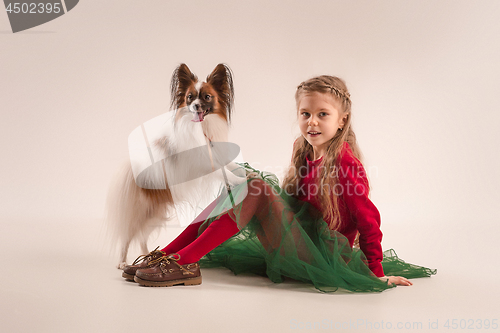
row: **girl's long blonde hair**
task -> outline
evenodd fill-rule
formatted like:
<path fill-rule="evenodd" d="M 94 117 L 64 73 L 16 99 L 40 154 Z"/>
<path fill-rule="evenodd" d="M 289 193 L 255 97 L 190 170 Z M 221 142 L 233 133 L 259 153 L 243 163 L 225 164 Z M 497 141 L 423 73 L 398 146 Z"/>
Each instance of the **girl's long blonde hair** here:
<path fill-rule="evenodd" d="M 355 157 L 361 160 L 361 153 L 356 141 L 356 137 L 351 125 L 351 99 L 346 85 L 344 81 L 337 77 L 323 75 L 315 77 L 301 83 L 298 87 L 295 95 L 297 110 L 298 110 L 300 100 L 304 93 L 317 92 L 327 94 L 331 94 L 339 103 L 341 107 L 341 118 L 345 119 L 343 128 L 338 130 L 334 136 L 328 143 L 325 155 L 323 157 L 319 175 L 319 188 L 318 197 L 322 208 L 323 219 L 330 222 L 329 226 L 331 230 L 338 230 L 341 224 L 337 196 L 333 190 L 338 182 L 338 172 L 334 172 L 339 169 L 339 156 L 344 142 L 348 143 Z M 294 143 L 291 164 L 284 179 L 282 186 L 288 194 L 297 195 L 301 177 L 301 170 L 307 166 L 306 157 L 312 157 L 313 148 L 302 135 Z"/>

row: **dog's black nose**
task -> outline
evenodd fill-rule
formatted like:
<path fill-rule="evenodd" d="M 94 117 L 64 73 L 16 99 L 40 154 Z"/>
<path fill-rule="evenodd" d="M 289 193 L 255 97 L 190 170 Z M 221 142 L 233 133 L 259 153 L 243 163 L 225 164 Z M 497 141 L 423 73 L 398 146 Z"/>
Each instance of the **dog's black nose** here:
<path fill-rule="evenodd" d="M 197 103 L 196 103 L 192 105 L 194 106 L 193 107 L 194 111 L 201 111 L 201 104 Z"/>

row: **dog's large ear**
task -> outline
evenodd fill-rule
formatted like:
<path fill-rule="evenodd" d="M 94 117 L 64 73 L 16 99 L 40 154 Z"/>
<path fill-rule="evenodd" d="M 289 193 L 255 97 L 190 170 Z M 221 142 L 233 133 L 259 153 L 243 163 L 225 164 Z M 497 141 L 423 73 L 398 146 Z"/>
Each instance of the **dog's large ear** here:
<path fill-rule="evenodd" d="M 228 66 L 224 64 L 218 64 L 211 74 L 207 77 L 206 82 L 210 84 L 218 91 L 220 98 L 220 103 L 225 109 L 229 121 L 232 113 L 234 98 L 233 77 L 232 72 Z"/>
<path fill-rule="evenodd" d="M 198 81 L 197 77 L 191 72 L 187 65 L 183 63 L 176 68 L 173 73 L 172 76 L 170 88 L 171 94 L 171 108 L 179 109 L 185 102 L 185 96 L 188 89 L 192 84 Z"/>

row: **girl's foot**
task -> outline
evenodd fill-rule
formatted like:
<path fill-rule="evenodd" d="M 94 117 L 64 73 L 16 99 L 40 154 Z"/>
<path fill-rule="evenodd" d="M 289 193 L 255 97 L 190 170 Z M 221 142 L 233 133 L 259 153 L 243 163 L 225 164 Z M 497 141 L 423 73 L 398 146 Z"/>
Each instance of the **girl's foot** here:
<path fill-rule="evenodd" d="M 158 250 L 159 246 L 157 248 L 146 255 L 141 255 L 134 261 L 132 265 L 126 265 L 123 269 L 122 277 L 128 280 L 134 281 L 134 278 L 137 270 L 141 268 L 146 268 L 150 266 L 152 262 L 166 255 L 166 253 Z"/>
<path fill-rule="evenodd" d="M 181 265 L 177 262 L 181 257 L 177 253 L 164 256 L 152 261 L 148 267 L 139 269 L 136 272 L 134 281 L 144 286 L 153 287 L 165 287 L 177 285 L 199 285 L 202 281 L 199 265 L 197 262 L 189 264 Z"/>

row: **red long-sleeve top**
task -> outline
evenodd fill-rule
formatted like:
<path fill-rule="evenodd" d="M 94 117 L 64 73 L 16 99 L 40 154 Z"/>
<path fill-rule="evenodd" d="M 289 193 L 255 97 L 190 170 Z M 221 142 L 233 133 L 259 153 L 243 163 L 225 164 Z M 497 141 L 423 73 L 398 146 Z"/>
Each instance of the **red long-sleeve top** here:
<path fill-rule="evenodd" d="M 341 221 L 340 227 L 337 231 L 343 234 L 348 240 L 352 248 L 358 230 L 360 234 L 359 239 L 360 247 L 367 259 L 369 267 L 374 274 L 379 277 L 385 276 L 383 270 L 381 263 L 383 257 L 381 243 L 382 237 L 382 233 L 380 229 L 380 215 L 378 210 L 368 197 L 369 189 L 369 185 L 365 170 L 361 163 L 353 154 L 347 142 L 344 142 L 342 150 L 339 156 L 338 179 L 338 184 L 332 189 L 338 196 L 339 209 Z M 304 192 L 300 193 L 299 199 L 310 203 L 319 210 L 323 211 L 318 197 L 319 189 L 317 179 L 323 156 L 317 160 L 311 162 L 307 157 L 307 174 L 301 179 L 300 188 L 304 189 Z M 331 221 L 325 221 L 329 224 Z"/>

